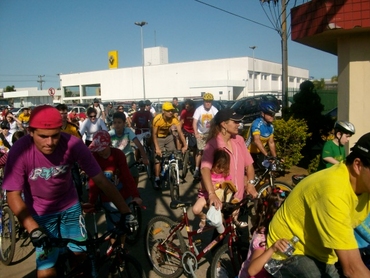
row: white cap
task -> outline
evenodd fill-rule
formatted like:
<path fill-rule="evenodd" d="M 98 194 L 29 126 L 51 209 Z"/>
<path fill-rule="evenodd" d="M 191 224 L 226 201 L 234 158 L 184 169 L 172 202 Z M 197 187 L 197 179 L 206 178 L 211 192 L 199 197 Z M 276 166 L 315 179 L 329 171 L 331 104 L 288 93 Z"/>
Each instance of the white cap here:
<path fill-rule="evenodd" d="M 224 232 L 225 229 L 223 224 L 221 210 L 215 210 L 217 209 L 213 206 L 211 206 L 208 211 L 207 214 L 207 222 L 212 226 L 216 227 L 217 230 L 220 234 Z"/>

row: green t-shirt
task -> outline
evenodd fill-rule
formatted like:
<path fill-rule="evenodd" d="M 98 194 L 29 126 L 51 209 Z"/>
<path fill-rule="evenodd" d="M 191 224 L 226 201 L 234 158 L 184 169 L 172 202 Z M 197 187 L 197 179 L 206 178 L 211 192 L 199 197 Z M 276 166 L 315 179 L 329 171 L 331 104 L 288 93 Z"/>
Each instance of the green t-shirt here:
<path fill-rule="evenodd" d="M 320 162 L 318 169 L 319 170 L 321 170 L 333 166 L 334 164 L 325 161 L 324 158 L 328 157 L 332 157 L 338 161 L 340 162 L 344 162 L 346 157 L 345 149 L 342 145 L 340 146 L 334 143 L 333 140 L 332 140 L 325 142 L 322 152 Z"/>

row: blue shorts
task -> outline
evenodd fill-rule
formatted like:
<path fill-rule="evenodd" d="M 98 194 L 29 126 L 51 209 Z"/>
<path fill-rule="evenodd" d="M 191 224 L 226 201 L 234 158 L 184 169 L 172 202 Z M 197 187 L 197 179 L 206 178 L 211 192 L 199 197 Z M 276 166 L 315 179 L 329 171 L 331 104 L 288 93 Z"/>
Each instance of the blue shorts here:
<path fill-rule="evenodd" d="M 70 238 L 79 241 L 83 241 L 87 239 L 87 234 L 86 227 L 80 204 L 78 203 L 65 211 L 52 214 L 39 216 L 35 215 L 33 217 L 38 224 L 46 230 L 50 238 Z M 36 248 L 36 261 L 37 269 L 42 270 L 54 267 L 60 253 L 65 251 L 59 248 L 53 248 L 46 253 L 44 252 L 43 248 Z M 78 246 L 69 242 L 68 247 L 72 252 L 82 252 L 86 251 L 86 247 Z"/>

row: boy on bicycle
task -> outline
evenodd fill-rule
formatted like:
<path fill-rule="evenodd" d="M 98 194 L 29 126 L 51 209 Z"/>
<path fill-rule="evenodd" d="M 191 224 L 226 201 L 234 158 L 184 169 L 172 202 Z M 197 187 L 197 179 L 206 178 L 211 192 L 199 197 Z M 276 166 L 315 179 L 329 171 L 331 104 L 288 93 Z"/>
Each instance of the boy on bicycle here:
<path fill-rule="evenodd" d="M 29 232 L 31 241 L 36 248 L 37 277 L 56 277 L 55 265 L 59 252 L 58 248 L 48 248 L 46 252 L 44 247 L 48 247 L 48 237 L 55 237 L 70 238 L 80 241 L 86 240 L 86 231 L 77 192 L 72 182 L 71 169 L 76 161 L 87 174 L 112 200 L 122 214 L 122 223 L 127 231 L 134 222 L 138 222 L 130 215 L 130 210 L 117 190 L 105 176 L 89 150 L 80 139 L 68 134 L 61 132 L 62 118 L 59 111 L 54 107 L 47 105 L 35 107 L 30 118 L 30 134 L 21 138 L 15 143 L 10 151 L 4 176 L 3 189 L 7 190 L 8 203 L 11 209 L 17 217 L 24 228 Z M 76 255 L 75 263 L 82 262 L 84 254 L 79 247 L 72 244 L 68 246 Z M 22 190 L 24 194 L 24 202 L 21 195 Z"/>

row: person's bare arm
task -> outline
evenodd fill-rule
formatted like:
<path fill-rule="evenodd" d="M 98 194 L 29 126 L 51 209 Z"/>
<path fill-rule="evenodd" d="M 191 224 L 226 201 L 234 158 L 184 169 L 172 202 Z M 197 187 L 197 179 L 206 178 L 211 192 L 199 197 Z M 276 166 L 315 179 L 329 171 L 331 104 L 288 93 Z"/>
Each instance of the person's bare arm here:
<path fill-rule="evenodd" d="M 211 172 L 209 168 L 203 167 L 201 170 L 202 177 L 202 181 L 208 193 L 209 197 L 209 205 L 211 205 L 213 204 L 217 210 L 222 208 L 222 203 L 219 199 L 215 193 L 215 191 L 214 187 L 212 183 L 211 176 Z"/>
<path fill-rule="evenodd" d="M 249 180 L 254 180 L 255 176 L 255 174 L 253 164 L 246 166 L 245 170 L 246 172 L 246 176 L 244 180 L 245 184 L 245 189 L 246 193 L 252 195 L 253 198 L 256 198 L 258 194 L 255 188 L 255 185 L 254 185 L 250 183 L 249 184 Z"/>
<path fill-rule="evenodd" d="M 259 134 L 255 134 L 254 136 L 253 134 L 253 142 L 257 147 L 263 155 L 267 156 L 268 154 L 261 141 L 260 136 Z"/>
<path fill-rule="evenodd" d="M 197 127 L 198 121 L 197 119 L 193 119 L 193 125 L 194 135 L 196 138 L 200 138 L 200 133 L 199 135 Z"/>
<path fill-rule="evenodd" d="M 39 227 L 37 223 L 33 218 L 29 212 L 24 201 L 23 200 L 21 196 L 22 191 L 7 191 L 7 197 L 8 203 L 10 208 L 17 217 L 20 222 L 25 229 L 29 232 L 30 232 Z"/>
<path fill-rule="evenodd" d="M 333 164 L 337 164 L 340 162 L 338 161 L 332 157 L 326 157 L 322 159 L 325 160 L 323 161 Z"/>
<path fill-rule="evenodd" d="M 361 258 L 361 257 L 360 253 L 358 249 L 353 249 L 351 250 L 335 250 L 336 253 L 339 259 L 339 261 L 342 267 L 345 277 L 370 277 L 370 273 L 369 269 L 365 266 Z"/>
<path fill-rule="evenodd" d="M 269 148 L 272 156 L 275 157 L 276 157 L 276 148 L 273 135 L 271 135 L 268 141 Z"/>
<path fill-rule="evenodd" d="M 133 142 L 134 142 L 136 146 L 139 150 L 140 153 L 144 164 L 147 165 L 149 164 L 149 161 L 146 153 L 143 146 L 138 139 L 138 138 L 135 137 L 133 140 Z"/>
<path fill-rule="evenodd" d="M 157 138 L 158 127 L 154 126 L 152 128 L 152 137 L 155 150 L 156 155 L 160 156 L 161 157 L 162 155 L 160 147 L 159 149 L 158 136 Z"/>
<path fill-rule="evenodd" d="M 94 182 L 114 204 L 120 212 L 122 214 L 130 213 L 131 212 L 125 201 L 122 196 L 114 185 L 104 176 L 103 172 L 100 172 L 99 174 L 91 178 Z"/>

